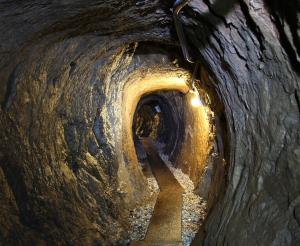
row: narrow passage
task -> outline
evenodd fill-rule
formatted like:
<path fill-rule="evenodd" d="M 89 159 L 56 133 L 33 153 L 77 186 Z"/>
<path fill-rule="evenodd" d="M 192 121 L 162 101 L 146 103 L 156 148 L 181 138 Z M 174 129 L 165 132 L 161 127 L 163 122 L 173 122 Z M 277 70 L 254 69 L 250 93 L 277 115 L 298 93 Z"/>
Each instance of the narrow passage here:
<path fill-rule="evenodd" d="M 181 223 L 182 201 L 182 194 L 184 190 L 160 157 L 151 140 L 147 138 L 142 139 L 142 144 L 147 155 L 153 173 L 158 183 L 160 190 L 151 220 L 144 241 L 134 242 L 133 241 L 132 246 L 139 245 L 149 245 L 180 246 L 182 245 L 181 234 Z"/>

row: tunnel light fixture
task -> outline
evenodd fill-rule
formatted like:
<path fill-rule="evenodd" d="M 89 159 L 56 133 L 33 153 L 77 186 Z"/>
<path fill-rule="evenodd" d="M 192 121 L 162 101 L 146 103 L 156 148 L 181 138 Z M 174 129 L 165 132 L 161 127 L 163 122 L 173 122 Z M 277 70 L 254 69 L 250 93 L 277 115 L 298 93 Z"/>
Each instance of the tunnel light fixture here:
<path fill-rule="evenodd" d="M 198 107 L 203 106 L 203 102 L 201 101 L 199 93 L 195 84 L 197 72 L 199 68 L 199 62 L 196 62 L 194 68 L 191 81 L 189 85 L 190 88 L 189 93 L 191 93 L 192 94 L 191 99 L 191 105 L 194 107 Z"/>
<path fill-rule="evenodd" d="M 199 96 L 194 96 L 191 100 L 191 105 L 194 107 L 199 107 L 203 105 L 201 100 Z"/>
<path fill-rule="evenodd" d="M 174 4 L 173 5 L 173 17 L 176 30 L 179 40 L 183 55 L 186 61 L 190 63 L 195 63 L 194 59 L 191 57 L 187 43 L 187 39 L 186 39 L 182 24 L 179 17 L 181 10 L 187 5 L 190 0 L 175 0 Z"/>
<path fill-rule="evenodd" d="M 187 46 L 187 41 L 185 36 L 184 33 L 183 27 L 179 19 L 179 15 L 182 9 L 187 5 L 190 0 L 175 0 L 173 7 L 173 17 L 176 29 L 176 30 L 185 60 L 190 63 L 195 63 L 195 65 L 191 82 L 190 87 L 191 88 L 193 88 L 188 92 L 193 93 L 193 95 L 191 101 L 191 105 L 194 107 L 199 107 L 203 105 L 197 90 L 195 86 L 195 79 L 196 75 L 199 65 L 199 61 L 195 61 L 191 56 L 189 53 L 189 50 Z"/>
<path fill-rule="evenodd" d="M 193 107 L 198 107 L 203 106 L 203 104 L 198 93 L 195 89 L 191 90 L 188 92 L 192 94 L 191 100 L 190 102 Z"/>

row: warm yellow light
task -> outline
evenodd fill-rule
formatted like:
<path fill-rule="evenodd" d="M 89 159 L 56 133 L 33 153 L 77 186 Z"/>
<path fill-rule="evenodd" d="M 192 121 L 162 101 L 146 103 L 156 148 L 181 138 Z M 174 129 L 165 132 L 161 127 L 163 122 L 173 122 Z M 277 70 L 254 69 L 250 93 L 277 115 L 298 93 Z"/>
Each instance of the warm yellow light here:
<path fill-rule="evenodd" d="M 197 91 L 195 90 L 191 90 L 188 92 L 192 94 L 191 101 L 191 105 L 194 107 L 199 107 L 203 105 L 203 104 Z"/>
<path fill-rule="evenodd" d="M 199 96 L 195 95 L 191 100 L 191 104 L 193 107 L 197 107 L 202 106 L 202 103 Z"/>

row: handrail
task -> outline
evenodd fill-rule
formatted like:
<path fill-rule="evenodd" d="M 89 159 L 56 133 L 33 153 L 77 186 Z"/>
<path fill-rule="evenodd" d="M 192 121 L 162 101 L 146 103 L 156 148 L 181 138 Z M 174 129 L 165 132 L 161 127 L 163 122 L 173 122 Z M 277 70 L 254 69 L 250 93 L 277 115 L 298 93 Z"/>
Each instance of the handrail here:
<path fill-rule="evenodd" d="M 185 37 L 182 24 L 179 19 L 179 14 L 182 9 L 183 8 L 187 5 L 190 0 L 177 0 L 174 2 L 173 9 L 173 16 L 174 22 L 181 47 L 185 60 L 190 63 L 195 63 L 195 62 L 190 55 L 188 50 L 186 37 Z"/>

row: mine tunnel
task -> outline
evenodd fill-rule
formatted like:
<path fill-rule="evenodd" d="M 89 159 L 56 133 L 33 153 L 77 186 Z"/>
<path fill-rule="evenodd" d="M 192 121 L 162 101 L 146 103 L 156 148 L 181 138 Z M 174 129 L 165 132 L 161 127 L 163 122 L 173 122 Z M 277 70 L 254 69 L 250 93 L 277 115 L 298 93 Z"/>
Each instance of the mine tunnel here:
<path fill-rule="evenodd" d="M 250 245 L 275 246 L 300 245 L 300 38 L 300 7 L 297 0 L 282 1 L 256 0 L 198 0 L 74 1 L 11 1 L 0 1 L 0 127 L 0 245 L 157 245 Z"/>
<path fill-rule="evenodd" d="M 143 138 L 151 138 L 154 143 L 165 153 L 173 152 L 178 142 L 179 134 L 179 130 L 185 127 L 180 123 L 180 119 L 170 104 L 168 98 L 163 97 L 164 92 L 161 92 L 162 96 L 157 93 L 146 95 L 141 98 L 136 108 L 134 115 L 132 127 L 133 137 L 136 151 L 139 161 L 146 157 L 140 141 Z M 181 96 L 178 92 L 179 96 Z"/>

